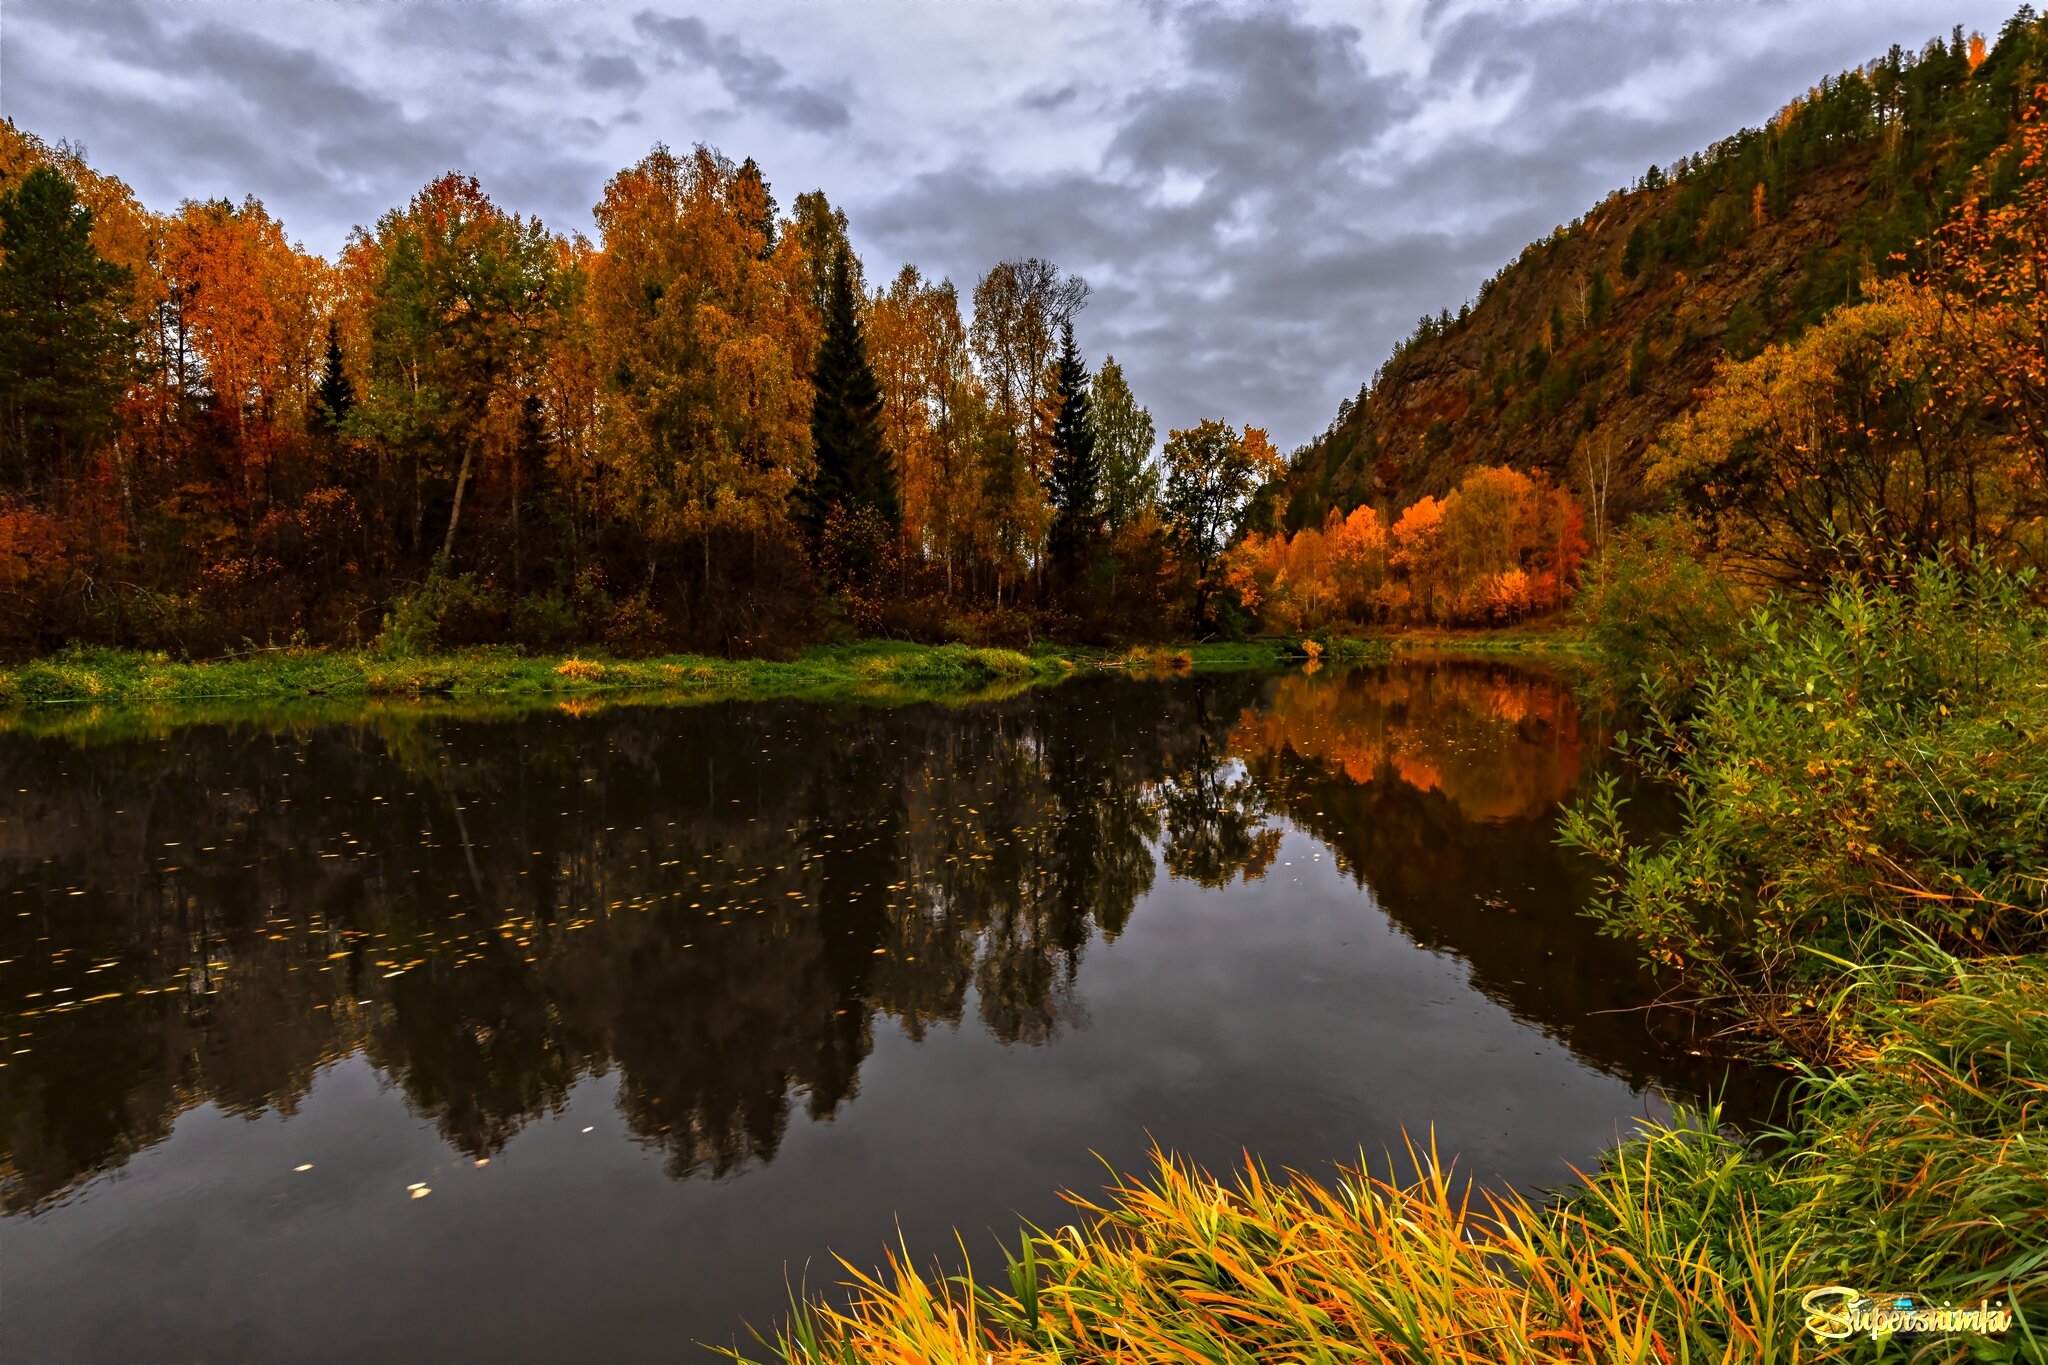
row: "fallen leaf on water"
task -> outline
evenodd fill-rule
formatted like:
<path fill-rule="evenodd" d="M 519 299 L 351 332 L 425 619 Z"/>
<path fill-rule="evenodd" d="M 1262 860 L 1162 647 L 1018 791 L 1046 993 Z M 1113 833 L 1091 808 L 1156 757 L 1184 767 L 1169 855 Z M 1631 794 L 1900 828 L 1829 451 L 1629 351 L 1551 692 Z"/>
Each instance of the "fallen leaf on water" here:
<path fill-rule="evenodd" d="M 475 1158 L 474 1165 L 478 1167 L 488 1166 L 490 1159 L 486 1157 Z"/>
<path fill-rule="evenodd" d="M 295 1172 L 302 1173 L 313 1169 L 313 1163 L 306 1163 L 294 1167 Z"/>

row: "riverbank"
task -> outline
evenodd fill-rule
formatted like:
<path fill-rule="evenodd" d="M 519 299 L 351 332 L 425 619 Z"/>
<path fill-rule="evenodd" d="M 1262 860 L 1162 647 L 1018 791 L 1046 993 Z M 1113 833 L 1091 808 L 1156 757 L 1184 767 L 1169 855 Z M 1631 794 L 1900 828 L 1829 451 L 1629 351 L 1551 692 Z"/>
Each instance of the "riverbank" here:
<path fill-rule="evenodd" d="M 1364 638 L 1396 651 L 1448 653 L 1586 657 L 1595 651 L 1582 629 L 1553 620 L 1528 624 L 1486 629 L 1409 629 Z"/>
<path fill-rule="evenodd" d="M 102 649 L 70 651 L 0 671 L 0 707 L 19 708 L 392 699 L 544 701 L 636 693 L 712 698 L 884 693 L 910 695 L 966 693 L 1003 685 L 1053 680 L 1070 672 L 1071 663 L 1054 655 L 979 648 L 869 642 L 814 648 L 790 660 L 736 660 L 687 655 L 627 660 L 588 655 L 533 657 L 508 648 L 486 648 L 420 657 L 332 651 L 270 651 L 214 661 L 182 662 L 157 654 Z"/>
<path fill-rule="evenodd" d="M 264 704 L 373 702 L 546 704 L 566 701 L 641 698 L 674 702 L 779 697 L 897 701 L 974 697 L 1063 679 L 1084 668 L 1114 668 L 1136 673 L 1284 668 L 1310 656 L 1300 640 L 1142 647 L 1123 652 L 1038 646 L 1029 651 L 882 641 L 816 646 L 786 661 L 681 655 L 626 660 L 590 654 L 534 657 L 510 648 L 483 648 L 426 656 L 389 657 L 363 651 L 277 650 L 212 661 L 186 662 L 134 650 L 78 649 L 0 669 L 0 713 L 22 714 L 70 707 L 209 707 Z M 1368 657 L 1375 649 L 1346 640 L 1325 651 L 1330 661 Z"/>

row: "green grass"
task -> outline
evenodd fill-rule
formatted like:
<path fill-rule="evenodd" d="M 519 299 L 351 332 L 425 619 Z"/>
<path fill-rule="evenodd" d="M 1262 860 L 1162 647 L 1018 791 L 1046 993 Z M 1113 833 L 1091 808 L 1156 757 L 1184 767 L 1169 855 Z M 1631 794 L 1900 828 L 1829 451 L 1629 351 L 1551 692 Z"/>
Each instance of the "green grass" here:
<path fill-rule="evenodd" d="M 1275 669 L 1299 665 L 1307 656 L 1297 639 L 1140 648 L 1122 653 L 1041 643 L 1029 651 L 881 641 L 816 646 L 787 661 L 686 655 L 624 660 L 593 654 L 533 658 L 506 646 L 418 656 L 315 650 L 276 650 L 216 661 L 186 662 L 135 651 L 79 647 L 0 670 L 0 727 L 79 736 L 154 733 L 185 723 L 259 720 L 290 724 L 426 712 L 475 718 L 506 717 L 539 707 L 586 708 L 617 702 L 677 705 L 728 699 L 796 698 L 881 704 L 993 698 L 1099 667 L 1140 674 Z M 1359 642 L 1337 640 L 1323 656 L 1328 663 L 1386 656 Z"/>
<path fill-rule="evenodd" d="M 1710 1110 L 1649 1125 L 1550 1200 L 1476 1191 L 1429 1147 L 1409 1149 L 1403 1174 L 1374 1175 L 1363 1158 L 1331 1179 L 1269 1172 L 1254 1161 L 1223 1179 L 1159 1153 L 1149 1174 L 1121 1178 L 1101 1197 L 1068 1196 L 1076 1218 L 1056 1232 L 1026 1227 L 1014 1248 L 950 1275 L 891 1252 L 880 1272 L 854 1269 L 837 1306 L 798 1294 L 787 1319 L 737 1360 L 954 1365 L 1099 1361 L 1346 1362 L 1458 1365 L 1503 1362 L 1599 1362 L 2038 1361 L 2048 1347 L 2048 972 L 2039 961 L 1972 964 L 1930 950 L 1865 971 L 1872 999 L 1856 1064 L 1804 1078 L 1796 1122 L 1757 1144 L 1728 1135 Z M 1919 1342 L 1821 1341 L 1806 1331 L 1803 1295 L 1829 1283 L 1949 1304 L 2010 1306 L 2016 1319 L 2004 1334 Z"/>
<path fill-rule="evenodd" d="M 1488 655 L 1583 656 L 1594 648 L 1583 631 L 1554 617 L 1538 623 L 1500 628 L 1465 630 L 1406 630 L 1381 637 L 1395 650 Z"/>
<path fill-rule="evenodd" d="M 61 708 L 203 709 L 268 704 L 319 703 L 328 707 L 383 702 L 528 705 L 632 697 L 679 700 L 788 696 L 908 701 L 998 692 L 1065 677 L 1074 665 L 1062 657 L 956 645 L 924 646 L 884 642 L 816 647 L 791 660 L 737 660 L 685 655 L 623 661 L 595 655 L 535 658 L 507 649 L 481 649 L 432 656 L 388 658 L 366 653 L 279 651 L 220 661 L 189 663 L 131 651 L 76 649 L 0 671 L 0 709 L 16 721 Z"/>

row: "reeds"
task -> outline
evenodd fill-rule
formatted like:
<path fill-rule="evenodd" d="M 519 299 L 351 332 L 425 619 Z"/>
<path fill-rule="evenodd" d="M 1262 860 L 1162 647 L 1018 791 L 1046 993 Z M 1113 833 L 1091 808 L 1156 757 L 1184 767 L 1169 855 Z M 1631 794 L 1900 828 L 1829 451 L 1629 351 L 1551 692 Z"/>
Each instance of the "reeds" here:
<path fill-rule="evenodd" d="M 894 1254 L 880 1276 L 856 1272 L 845 1308 L 799 1304 L 789 1327 L 769 1342 L 772 1360 L 890 1362 L 1381 1362 L 1770 1362 L 1817 1358 L 1792 1330 L 1795 1249 L 1777 1245 L 1755 1202 L 1735 1192 L 1713 1230 L 1681 1236 L 1659 1214 L 1666 1162 L 1692 1167 L 1701 1160 L 1697 1134 L 1664 1133 L 1635 1144 L 1578 1197 L 1548 1206 L 1473 1188 L 1430 1152 L 1408 1152 L 1415 1174 L 1402 1184 L 1349 1167 L 1328 1183 L 1293 1173 L 1279 1180 L 1250 1162 L 1228 1184 L 1162 1153 L 1147 1177 L 1121 1180 L 1101 1202 L 1073 1199 L 1084 1219 L 1055 1233 L 1028 1232 L 999 1280 L 924 1275 Z"/>

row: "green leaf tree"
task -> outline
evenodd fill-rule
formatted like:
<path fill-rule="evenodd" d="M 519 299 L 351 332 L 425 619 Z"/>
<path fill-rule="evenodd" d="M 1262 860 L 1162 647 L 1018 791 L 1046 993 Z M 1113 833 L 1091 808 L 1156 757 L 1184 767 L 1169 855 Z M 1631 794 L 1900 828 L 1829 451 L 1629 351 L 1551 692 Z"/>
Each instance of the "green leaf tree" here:
<path fill-rule="evenodd" d="M 1150 412 L 1137 403 L 1114 356 L 1106 358 L 1092 385 L 1091 415 L 1101 472 L 1102 510 L 1112 536 L 1158 502 L 1160 484 L 1158 468 L 1152 458 L 1156 430 Z"/>
<path fill-rule="evenodd" d="M 516 434 L 516 419 L 543 363 L 549 335 L 560 319 L 567 285 L 558 245 L 538 221 L 504 213 L 486 196 L 474 178 L 451 173 L 431 182 L 402 210 L 387 212 L 372 234 L 358 233 L 348 250 L 369 298 L 373 421 L 380 435 L 414 467 L 414 549 L 422 550 L 426 496 L 448 490 L 448 514 L 436 562 L 446 562 L 453 552 L 468 487 L 486 447 L 503 454 Z"/>
<path fill-rule="evenodd" d="M 56 498 L 83 473 L 83 461 L 115 432 L 118 408 L 132 365 L 136 336 L 123 311 L 131 272 L 102 258 L 91 242 L 93 215 L 78 199 L 70 180 L 50 167 L 37 167 L 0 199 L 0 390 L 0 487 L 34 495 L 53 485 Z"/>

